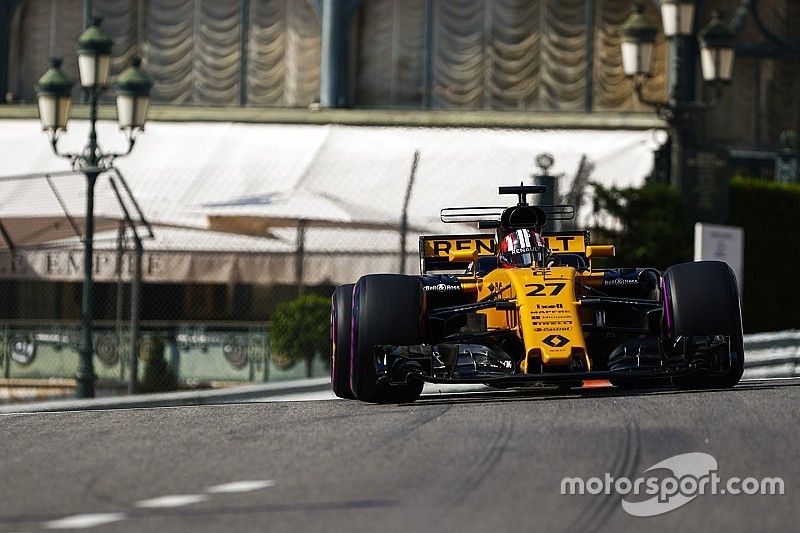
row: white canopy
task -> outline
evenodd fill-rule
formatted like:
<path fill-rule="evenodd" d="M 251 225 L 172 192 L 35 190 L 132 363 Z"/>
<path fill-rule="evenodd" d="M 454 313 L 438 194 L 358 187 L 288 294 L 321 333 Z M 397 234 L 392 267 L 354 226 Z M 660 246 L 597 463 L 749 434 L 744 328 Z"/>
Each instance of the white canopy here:
<path fill-rule="evenodd" d="M 149 220 L 155 225 L 156 240 L 144 242 L 147 253 L 181 258 L 183 267 L 166 269 L 163 274 L 145 273 L 146 281 L 288 283 L 294 280 L 294 256 L 299 225 L 305 227 L 305 254 L 304 283 L 348 282 L 367 272 L 396 271 L 399 264 L 399 228 L 415 149 L 420 151 L 418 170 L 410 193 L 408 209 L 407 271 L 413 271 L 419 233 L 460 232 L 470 228 L 445 226 L 438 218 L 441 207 L 497 204 L 512 201 L 497 196 L 497 186 L 527 182 L 535 172 L 534 157 L 541 152 L 550 152 L 556 160 L 550 174 L 559 175 L 559 193 L 569 192 L 583 158 L 592 181 L 620 186 L 639 185 L 651 171 L 657 136 L 654 131 L 521 130 L 198 123 L 149 123 L 130 156 L 116 162 Z M 48 254 L 80 251 L 80 239 L 64 234 L 64 212 L 45 180 L 0 181 L 0 221 L 24 222 L 26 217 L 60 222 L 61 232 L 54 233 Z M 54 156 L 36 120 L 0 120 L 1 175 L 40 173 L 67 169 L 67 162 Z M 45 261 L 40 250 L 0 254 L 0 277 L 80 278 L 42 268 L 18 269 L 9 266 Z M 79 175 L 52 180 L 67 211 L 79 221 L 84 216 L 85 182 Z M 113 225 L 122 215 L 110 188 L 100 180 L 95 214 L 103 220 L 99 242 L 113 241 Z M 86 138 L 87 122 L 75 120 L 61 143 L 63 151 L 79 151 Z M 105 150 L 122 150 L 123 139 L 112 122 L 99 123 L 99 139 Z M 592 214 L 585 207 L 580 216 L 585 220 Z M 213 269 L 222 262 L 233 266 Z"/>

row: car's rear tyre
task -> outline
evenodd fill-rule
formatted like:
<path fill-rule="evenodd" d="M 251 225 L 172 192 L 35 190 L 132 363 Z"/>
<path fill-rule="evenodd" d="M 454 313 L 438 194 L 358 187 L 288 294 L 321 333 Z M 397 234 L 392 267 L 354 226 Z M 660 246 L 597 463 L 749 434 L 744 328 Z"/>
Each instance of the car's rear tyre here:
<path fill-rule="evenodd" d="M 744 371 L 744 357 L 742 323 L 737 283 L 733 272 L 726 263 L 715 261 L 702 261 L 676 265 L 668 268 L 663 277 L 663 292 L 665 308 L 664 319 L 665 336 L 669 341 L 682 336 L 697 337 L 723 335 L 729 337 L 730 365 L 724 374 L 711 375 L 701 372 L 673 378 L 673 384 L 680 389 L 715 388 L 730 388 L 738 383 Z"/>
<path fill-rule="evenodd" d="M 377 345 L 413 345 L 422 343 L 425 299 L 421 281 L 418 277 L 387 274 L 375 274 L 362 277 L 356 285 L 353 294 L 353 340 L 351 351 L 350 386 L 356 398 L 365 402 L 382 403 L 403 403 L 416 400 L 422 392 L 423 381 L 415 381 L 399 386 L 378 385 L 373 348 Z"/>
<path fill-rule="evenodd" d="M 344 399 L 356 399 L 350 388 L 351 323 L 352 319 L 352 297 L 354 284 L 345 284 L 336 288 L 332 297 L 331 332 L 332 347 L 331 352 L 331 379 L 332 389 L 335 395 Z"/>

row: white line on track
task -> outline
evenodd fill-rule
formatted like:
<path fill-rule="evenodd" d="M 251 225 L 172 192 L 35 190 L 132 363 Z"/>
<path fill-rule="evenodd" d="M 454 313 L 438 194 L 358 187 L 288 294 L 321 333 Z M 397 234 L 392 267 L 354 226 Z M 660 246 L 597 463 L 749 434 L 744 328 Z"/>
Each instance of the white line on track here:
<path fill-rule="evenodd" d="M 189 494 L 187 495 L 167 495 L 155 498 L 137 501 L 134 505 L 139 508 L 174 508 L 203 502 L 209 499 L 209 496 L 204 494 Z"/>
<path fill-rule="evenodd" d="M 253 491 L 274 486 L 274 482 L 270 480 L 252 480 L 248 481 L 241 481 L 233 482 L 207 487 L 206 492 L 211 494 L 232 493 L 241 493 Z"/>
<path fill-rule="evenodd" d="M 137 501 L 134 506 L 141 509 L 175 508 L 204 502 L 210 499 L 210 494 L 231 494 L 248 492 L 275 486 L 275 482 L 271 480 L 243 480 L 210 486 L 205 489 L 206 494 L 169 495 Z M 128 514 L 121 512 L 109 512 L 107 513 L 91 513 L 74 515 L 41 523 L 41 527 L 45 529 L 85 529 L 97 526 L 127 520 Z"/>
<path fill-rule="evenodd" d="M 81 514 L 70 516 L 55 520 L 44 522 L 41 526 L 46 529 L 83 529 L 125 520 L 127 517 L 126 513 L 117 512 L 113 513 L 103 513 Z"/>

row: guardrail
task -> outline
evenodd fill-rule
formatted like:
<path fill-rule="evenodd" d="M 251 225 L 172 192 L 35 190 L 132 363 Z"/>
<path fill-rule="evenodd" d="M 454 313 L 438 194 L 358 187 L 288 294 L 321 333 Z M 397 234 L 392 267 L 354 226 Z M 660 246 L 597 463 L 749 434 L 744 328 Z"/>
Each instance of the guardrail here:
<path fill-rule="evenodd" d="M 245 385 L 223 389 L 187 391 L 85 399 L 76 399 L 48 401 L 0 406 L 0 415 L 19 413 L 121 409 L 163 407 L 191 406 L 241 402 L 322 392 L 330 390 L 330 378 L 324 377 L 275 383 Z"/>
<path fill-rule="evenodd" d="M 250 383 L 276 382 L 304 378 L 307 372 L 304 362 L 293 364 L 271 354 L 269 347 L 269 324 L 243 322 L 187 323 L 163 322 L 142 322 L 140 344 L 140 379 L 143 373 L 152 340 L 157 336 L 164 343 L 164 355 L 179 383 L 193 385 L 218 381 Z M 74 378 L 78 366 L 81 337 L 79 324 L 73 321 L 57 323 L 0 320 L 0 379 L 29 379 Z M 119 327 L 112 321 L 96 321 L 93 337 L 94 351 L 94 370 L 100 380 L 106 383 L 126 384 L 129 378 L 130 332 L 127 327 Z M 314 358 L 310 374 L 315 377 L 327 376 L 329 371 L 321 358 Z"/>
<path fill-rule="evenodd" d="M 788 330 L 784 331 L 744 335 L 745 363 L 744 379 L 772 378 L 783 377 L 793 377 L 800 376 L 800 330 Z"/>

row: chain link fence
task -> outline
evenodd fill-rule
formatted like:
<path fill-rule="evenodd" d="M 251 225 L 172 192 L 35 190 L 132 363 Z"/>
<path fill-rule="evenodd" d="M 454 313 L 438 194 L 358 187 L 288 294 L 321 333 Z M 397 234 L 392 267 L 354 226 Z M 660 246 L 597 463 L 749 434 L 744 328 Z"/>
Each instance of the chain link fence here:
<path fill-rule="evenodd" d="M 85 179 L 82 173 L 69 171 L 0 177 L 0 377 L 6 380 L 55 380 L 75 377 L 81 350 L 80 314 L 82 293 L 85 199 Z M 163 354 L 180 385 L 191 386 L 249 381 L 259 382 L 303 378 L 309 369 L 270 357 L 267 316 L 269 309 L 249 309 L 250 301 L 268 292 L 268 301 L 282 301 L 299 292 L 297 287 L 253 287 L 247 284 L 197 283 L 148 283 L 143 286 L 140 301 L 139 345 L 137 352 L 140 379 L 155 346 L 164 347 Z M 96 187 L 93 312 L 93 344 L 94 366 L 101 388 L 123 390 L 130 377 L 132 341 L 132 298 L 135 255 L 134 230 L 145 236 L 150 229 L 122 176 L 113 169 L 100 178 Z M 309 371 L 316 377 L 327 372 L 322 358 L 317 358 Z M 136 220 L 131 220 L 131 213 L 138 213 Z"/>
<path fill-rule="evenodd" d="M 456 129 L 153 123 L 138 142 L 137 156 L 119 162 L 122 172 L 102 174 L 96 187 L 93 308 L 95 369 L 100 380 L 120 389 L 129 378 L 135 255 L 133 227 L 143 239 L 139 358 L 144 369 L 153 342 L 161 342 L 167 364 L 182 385 L 291 379 L 307 376 L 307 368 L 270 351 L 269 323 L 277 306 L 306 292 L 329 297 L 338 284 L 355 282 L 363 274 L 378 272 L 419 273 L 418 245 L 420 235 L 475 233 L 474 225 L 443 224 L 438 214 L 445 206 L 508 205 L 517 199 L 497 196 L 498 186 L 534 181 L 533 175 L 551 175 L 557 188 L 552 201 L 577 204 L 577 228 L 597 222 L 592 210 L 590 181 L 622 185 L 640 184 L 652 168 L 654 136 L 650 131 L 540 131 L 497 129 Z M 0 366 L 6 379 L 72 378 L 78 365 L 86 182 L 80 172 L 0 178 L 0 219 L 6 236 L 0 241 Z M 319 354 L 309 374 L 315 376 L 326 374 L 326 354 Z M 14 124 L 21 136 L 36 130 L 34 125 Z M 544 151 L 553 155 L 550 162 L 535 157 Z"/>

